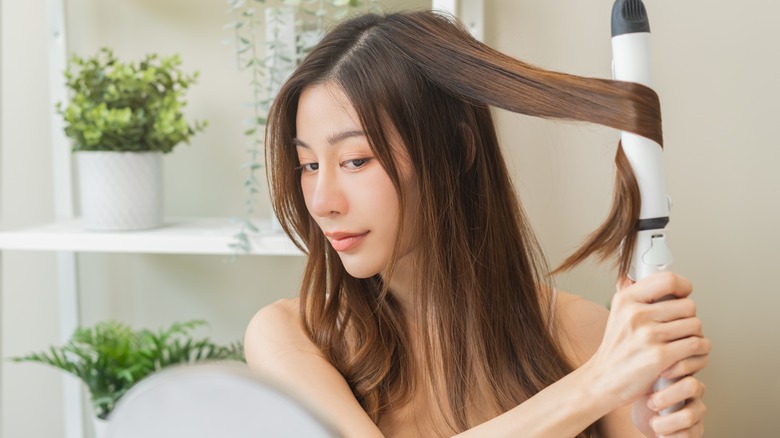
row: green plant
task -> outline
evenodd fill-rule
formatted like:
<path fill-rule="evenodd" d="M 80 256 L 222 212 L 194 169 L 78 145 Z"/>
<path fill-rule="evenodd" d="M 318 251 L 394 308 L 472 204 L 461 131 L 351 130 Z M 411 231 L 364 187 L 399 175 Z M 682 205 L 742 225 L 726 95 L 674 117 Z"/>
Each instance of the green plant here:
<path fill-rule="evenodd" d="M 191 335 L 192 330 L 206 323 L 196 320 L 180 323 L 174 323 L 168 328 L 155 332 L 144 329 L 137 331 L 126 325 L 113 321 L 101 322 L 91 328 L 78 328 L 64 346 L 50 347 L 48 351 L 12 358 L 13 362 L 38 362 L 58 368 L 76 376 L 85 383 L 89 391 L 96 416 L 105 419 L 122 396 L 141 379 L 170 365 L 191 363 L 207 360 L 244 360 L 242 342 L 237 342 L 227 346 L 215 344 L 207 338 L 196 340 Z"/>
<path fill-rule="evenodd" d="M 241 166 L 246 172 L 244 187 L 247 195 L 244 217 L 238 220 L 241 226 L 230 246 L 237 252 L 248 252 L 250 248 L 249 233 L 259 232 L 252 219 L 260 189 L 260 179 L 258 175 L 263 166 L 262 162 L 266 116 L 271 103 L 282 83 L 297 64 L 316 44 L 323 35 L 326 24 L 331 20 L 339 20 L 363 5 L 370 9 L 379 9 L 377 0 L 228 0 L 228 12 L 232 14 L 234 20 L 225 25 L 225 29 L 233 31 L 235 35 L 227 41 L 234 42 L 237 68 L 249 72 L 252 98 L 252 115 L 245 121 L 247 128 L 244 133 L 248 138 L 248 161 Z M 282 38 L 284 28 L 291 25 L 295 30 L 295 47 L 291 47 Z M 287 22 L 288 17 L 283 13 L 285 8 L 294 12 L 294 23 Z"/>
<path fill-rule="evenodd" d="M 197 79 L 198 71 L 188 76 L 180 71 L 181 60 L 179 56 L 161 57 L 151 53 L 136 63 L 123 63 L 118 60 L 111 49 L 103 48 L 95 56 L 84 59 L 73 55 L 65 72 L 66 85 L 74 94 L 65 109 L 60 101 L 57 105 L 57 110 L 64 118 L 66 135 L 73 139 L 73 151 L 160 151 L 167 154 L 180 142 L 188 142 L 191 136 L 205 128 L 206 122 L 195 122 L 192 126 L 185 121 L 182 111 L 186 104 L 184 93 Z"/>

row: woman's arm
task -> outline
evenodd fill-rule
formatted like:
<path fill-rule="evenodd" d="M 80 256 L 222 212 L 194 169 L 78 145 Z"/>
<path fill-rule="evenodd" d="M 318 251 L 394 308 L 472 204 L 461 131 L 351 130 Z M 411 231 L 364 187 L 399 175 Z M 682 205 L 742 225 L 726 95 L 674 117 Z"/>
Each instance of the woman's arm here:
<path fill-rule="evenodd" d="M 562 345 L 563 352 L 578 369 L 561 380 L 507 413 L 505 421 L 499 422 L 501 417 L 462 434 L 463 437 L 494 436 L 502 436 L 515 427 L 520 428 L 514 436 L 553 437 L 572 437 L 603 416 L 601 431 L 604 437 L 634 438 L 645 437 L 631 423 L 631 404 L 614 409 L 597 387 L 588 370 L 582 368 L 598 349 L 604 334 L 609 313 L 606 308 L 597 305 L 578 296 L 558 291 L 554 317 L 556 331 Z M 534 426 L 518 422 L 515 418 L 524 414 L 545 419 Z"/>
<path fill-rule="evenodd" d="M 609 313 L 605 307 L 593 303 L 578 296 L 559 291 L 558 295 L 555 315 L 557 333 L 562 344 L 564 353 L 573 364 L 578 367 L 587 362 L 597 350 L 604 336 Z M 602 418 L 600 431 L 604 437 L 629 438 L 646 436 L 633 425 L 631 414 L 631 403 L 611 411 Z"/>
<path fill-rule="evenodd" d="M 664 406 L 656 406 L 656 411 L 684 400 L 689 400 L 682 410 L 663 418 L 653 414 L 645 404 L 639 407 L 634 403 L 635 418 L 641 431 L 632 425 L 631 404 L 652 392 L 652 384 L 664 370 L 686 369 L 690 374 L 704 368 L 711 344 L 702 334 L 700 321 L 695 316 L 695 305 L 687 298 L 693 289 L 689 281 L 679 275 L 664 273 L 651 276 L 638 283 L 621 285 L 613 300 L 610 312 L 586 301 L 564 293 L 558 305 L 559 325 L 563 331 L 564 350 L 578 367 L 575 371 L 513 409 L 458 436 L 467 437 L 572 437 L 603 416 L 602 431 L 605 436 L 619 438 L 649 436 L 702 437 L 704 408 L 701 399 L 704 385 L 692 376 L 654 395 L 676 393 L 664 400 Z M 681 299 L 656 302 L 667 295 L 673 295 Z M 641 416 L 650 419 L 650 423 L 638 421 Z"/>
<path fill-rule="evenodd" d="M 621 407 L 607 414 L 601 423 L 603 435 L 607 437 L 653 437 L 665 435 L 675 432 L 681 434 L 675 436 L 703 436 L 703 418 L 706 408 L 701 400 L 705 386 L 691 375 L 704 368 L 708 361 L 708 354 L 690 356 L 671 367 L 665 377 L 682 379 L 679 383 L 657 393 L 650 392 L 637 398 L 633 403 Z M 559 323 L 558 330 L 565 353 L 574 364 L 578 366 L 590 359 L 597 350 L 605 334 L 609 313 L 605 308 L 571 294 L 560 293 L 556 313 Z M 703 336 L 700 323 L 696 317 L 679 320 L 676 324 L 693 326 L 687 330 L 695 337 L 700 337 L 705 344 L 710 344 Z M 688 400 L 686 408 L 673 415 L 665 416 L 662 421 L 657 412 L 684 400 Z M 618 285 L 619 290 L 631 285 L 632 281 Z M 649 425 L 653 419 L 653 427 Z"/>
<path fill-rule="evenodd" d="M 251 321 L 245 334 L 245 350 L 247 362 L 251 368 L 258 371 L 282 384 L 294 395 L 323 414 L 347 437 L 361 438 L 382 437 L 382 433 L 371 420 L 356 400 L 344 378 L 323 356 L 314 344 L 308 339 L 299 323 L 297 300 L 281 300 L 260 310 Z M 464 437 L 536 437 L 573 436 L 609 411 L 610 405 L 600 405 L 602 397 L 593 392 L 586 373 L 576 371 L 507 413 L 460 435 Z"/>
<path fill-rule="evenodd" d="M 584 363 L 576 370 L 508 412 L 459 435 L 465 438 L 491 437 L 572 437 L 594 422 L 606 415 L 606 436 L 630 437 L 637 432 L 628 426 L 626 406 L 648 392 L 659 373 L 688 358 L 709 353 L 709 344 L 690 323 L 696 312 L 686 299 L 654 303 L 656 299 L 671 294 L 684 298 L 691 292 L 690 282 L 670 273 L 650 277 L 617 293 L 605 325 L 603 311 L 593 311 L 592 334 L 582 332 L 581 339 L 572 339 L 579 347 L 577 353 Z M 289 390 L 322 412 L 347 437 L 382 437 L 381 432 L 359 405 L 345 380 L 308 339 L 299 324 L 296 300 L 283 300 L 263 309 L 254 317 L 247 330 L 245 344 L 247 361 L 250 366 L 285 384 Z M 683 429 L 690 430 L 698 425 L 703 415 L 688 405 L 683 416 L 694 423 L 683 425 Z M 586 316 L 587 305 L 573 311 Z M 688 397 L 700 401 L 700 396 L 684 391 Z M 584 327 L 563 322 L 578 331 Z M 586 322 L 587 318 L 569 318 L 573 321 Z M 681 436 L 701 436 L 695 433 Z"/>
<path fill-rule="evenodd" d="M 249 323 L 245 336 L 245 354 L 248 365 L 286 387 L 290 393 L 327 418 L 346 437 L 363 437 L 368 438 L 383 437 L 381 432 L 357 401 L 343 376 L 332 366 L 306 335 L 300 323 L 297 298 L 278 301 L 260 310 Z"/>

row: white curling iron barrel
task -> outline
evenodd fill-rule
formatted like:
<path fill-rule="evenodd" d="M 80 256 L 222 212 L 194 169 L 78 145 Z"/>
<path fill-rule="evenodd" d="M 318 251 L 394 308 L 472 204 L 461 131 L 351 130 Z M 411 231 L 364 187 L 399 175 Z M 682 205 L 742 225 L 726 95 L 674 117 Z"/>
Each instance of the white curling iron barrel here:
<path fill-rule="evenodd" d="M 653 140 L 625 131 L 620 132 L 622 147 L 636 177 L 641 197 L 641 207 L 638 226 L 638 232 L 629 277 L 638 281 L 653 273 L 669 270 L 673 259 L 668 246 L 668 231 L 666 227 L 669 221 L 670 203 L 665 184 L 662 147 Z M 612 73 L 615 80 L 634 82 L 652 88 L 650 77 L 650 27 L 645 7 L 641 0 L 616 0 L 612 12 L 612 46 L 613 56 Z M 669 385 L 675 381 L 659 378 L 655 385 L 656 391 Z M 681 403 L 662 411 L 661 416 L 682 409 Z"/>

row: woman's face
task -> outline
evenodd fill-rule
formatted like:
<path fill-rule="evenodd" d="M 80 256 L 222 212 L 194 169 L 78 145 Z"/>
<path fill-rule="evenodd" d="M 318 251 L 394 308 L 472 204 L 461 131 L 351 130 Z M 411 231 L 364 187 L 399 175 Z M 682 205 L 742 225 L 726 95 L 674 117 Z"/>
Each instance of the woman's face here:
<path fill-rule="evenodd" d="M 399 227 L 400 209 L 396 190 L 391 180 L 374 155 L 354 109 L 339 86 L 325 84 L 305 88 L 299 100 L 296 122 L 297 137 L 294 141 L 299 159 L 302 190 L 308 210 L 340 257 L 348 273 L 356 278 L 366 278 L 384 272 L 391 257 Z M 408 160 L 398 160 L 403 184 L 408 185 Z M 411 246 L 407 243 L 401 247 L 402 254 Z"/>

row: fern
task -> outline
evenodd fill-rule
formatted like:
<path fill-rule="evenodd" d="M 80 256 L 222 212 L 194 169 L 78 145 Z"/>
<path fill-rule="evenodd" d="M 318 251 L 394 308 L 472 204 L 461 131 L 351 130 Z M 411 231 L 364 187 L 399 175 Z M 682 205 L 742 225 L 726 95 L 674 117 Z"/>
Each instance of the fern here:
<path fill-rule="evenodd" d="M 193 339 L 192 331 L 206 324 L 204 320 L 173 323 L 170 327 L 155 332 L 145 329 L 137 331 L 126 325 L 115 321 L 104 321 L 90 328 L 78 328 L 64 346 L 52 346 L 46 351 L 10 359 L 15 362 L 37 362 L 57 368 L 76 376 L 87 386 L 96 416 L 105 419 L 122 396 L 139 381 L 151 374 L 168 366 L 210 360 L 235 360 L 244 361 L 242 342 L 237 342 L 225 346 L 214 343 L 209 338 Z"/>

